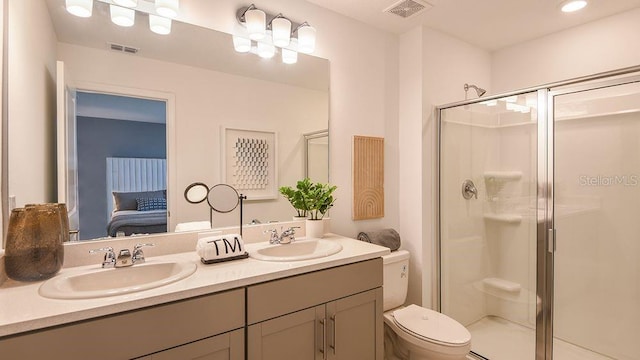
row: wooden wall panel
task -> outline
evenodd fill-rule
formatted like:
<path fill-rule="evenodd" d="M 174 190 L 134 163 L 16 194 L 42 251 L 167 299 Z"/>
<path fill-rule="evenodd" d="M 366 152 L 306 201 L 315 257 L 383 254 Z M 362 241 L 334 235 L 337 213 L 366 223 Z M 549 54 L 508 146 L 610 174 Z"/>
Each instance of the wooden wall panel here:
<path fill-rule="evenodd" d="M 384 138 L 376 137 L 354 136 L 353 143 L 353 207 L 352 216 L 353 220 L 361 220 L 379 218 L 384 217 Z"/>

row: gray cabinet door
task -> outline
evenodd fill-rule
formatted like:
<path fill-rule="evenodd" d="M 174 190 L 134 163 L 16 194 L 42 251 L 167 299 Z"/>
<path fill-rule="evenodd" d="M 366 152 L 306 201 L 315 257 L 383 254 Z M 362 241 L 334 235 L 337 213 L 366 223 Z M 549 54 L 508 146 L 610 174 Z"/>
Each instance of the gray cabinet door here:
<path fill-rule="evenodd" d="M 369 359 L 382 360 L 383 356 L 382 288 L 378 288 L 331 302 L 327 304 L 328 336 L 328 359 L 336 360 Z"/>
<path fill-rule="evenodd" d="M 325 305 L 320 305 L 252 325 L 248 327 L 248 360 L 281 360 L 285 359 L 308 360 L 319 360 L 324 359 L 323 346 L 326 342 Z"/>
<path fill-rule="evenodd" d="M 244 329 L 239 329 L 234 331 L 201 340 L 188 344 L 154 354 L 143 359 L 153 360 L 244 360 Z"/>

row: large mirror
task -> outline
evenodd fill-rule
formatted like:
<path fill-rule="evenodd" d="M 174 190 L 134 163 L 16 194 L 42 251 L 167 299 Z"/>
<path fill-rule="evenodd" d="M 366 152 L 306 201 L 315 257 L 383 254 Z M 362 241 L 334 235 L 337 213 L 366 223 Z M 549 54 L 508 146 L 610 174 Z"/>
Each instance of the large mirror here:
<path fill-rule="evenodd" d="M 169 35 L 159 35 L 150 31 L 148 14 L 137 12 L 134 26 L 125 28 L 110 22 L 108 3 L 96 0 L 91 18 L 76 17 L 66 11 L 63 0 L 8 0 L 7 35 L 7 93 L 8 161 L 7 167 L 8 197 L 3 203 L 19 207 L 29 203 L 67 201 L 81 240 L 106 237 L 111 213 L 133 199 L 138 195 L 113 196 L 113 192 L 143 192 L 154 207 L 155 200 L 165 197 L 167 205 L 166 231 L 174 231 L 175 225 L 209 220 L 209 209 L 207 203 L 191 204 L 184 197 L 184 191 L 192 183 L 201 182 L 211 186 L 221 183 L 237 184 L 248 196 L 244 209 L 245 223 L 255 219 L 261 222 L 290 220 L 294 213 L 287 201 L 276 193 L 280 185 L 291 185 L 306 175 L 305 135 L 328 128 L 329 94 L 329 64 L 325 59 L 299 54 L 297 64 L 285 65 L 278 57 L 263 59 L 252 53 L 235 53 L 230 34 L 174 21 Z M 259 142 L 269 149 L 269 179 L 242 183 L 236 173 L 241 166 L 252 173 L 253 163 L 240 164 L 234 152 L 241 148 L 235 144 L 246 140 Z M 213 227 L 237 225 L 238 214 L 214 214 Z M 154 177 L 154 185 L 148 188 L 128 184 L 135 176 Z M 123 175 L 122 169 L 133 167 L 144 174 Z"/>

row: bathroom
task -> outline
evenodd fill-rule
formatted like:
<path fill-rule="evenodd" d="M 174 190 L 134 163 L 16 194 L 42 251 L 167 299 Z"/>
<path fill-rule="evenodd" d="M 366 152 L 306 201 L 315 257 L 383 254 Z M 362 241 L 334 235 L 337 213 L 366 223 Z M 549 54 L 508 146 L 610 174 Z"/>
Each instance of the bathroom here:
<path fill-rule="evenodd" d="M 552 0 L 523 2 L 522 8 L 511 8 L 513 1 L 492 1 L 492 9 L 481 9 L 481 5 L 464 2 L 430 1 L 434 7 L 423 14 L 425 25 L 417 20 L 389 20 L 389 24 L 378 24 L 373 17 L 393 2 L 376 2 L 376 9 L 350 9 L 340 2 L 277 0 L 255 4 L 272 12 L 281 12 L 299 21 L 307 21 L 318 29 L 315 55 L 328 60 L 329 100 L 328 110 L 330 182 L 338 186 L 337 201 L 331 212 L 331 232 L 349 237 L 367 229 L 394 228 L 401 234 L 404 248 L 411 253 L 408 303 L 436 308 L 439 302 L 436 284 L 435 256 L 438 220 L 436 184 L 437 172 L 437 131 L 434 107 L 464 100 L 464 83 L 475 84 L 487 90 L 487 96 L 633 66 L 640 64 L 640 42 L 636 41 L 640 30 L 640 4 L 636 1 L 618 1 L 621 7 L 596 19 L 589 15 L 552 13 L 549 28 L 532 22 L 528 14 L 533 3 L 555 10 L 558 2 Z M 353 135 L 379 136 L 385 139 L 385 216 L 377 220 L 351 221 L 352 174 L 351 147 Z M 22 118 L 29 130 L 33 153 L 28 155 L 30 166 L 22 166 L 21 180 L 25 196 L 15 198 L 18 205 L 55 201 L 55 186 L 51 161 L 53 149 L 46 138 L 44 119 L 35 112 L 44 110 L 31 108 Z M 250 4 L 233 1 L 210 1 L 182 0 L 180 20 L 230 34 L 237 23 L 236 10 Z M 3 175 L 3 199 L 12 194 L 12 186 Z M 486 33 L 496 23 L 506 27 Z M 603 6 L 604 1 L 594 1 L 590 5 Z M 54 86 L 54 79 L 46 79 L 48 87 Z M 46 111 L 52 112 L 52 104 L 45 103 Z M 3 138 L 3 154 L 7 146 L 5 134 Z M 471 90 L 467 95 L 471 98 L 476 94 Z M 460 187 L 457 178 L 452 187 Z"/>

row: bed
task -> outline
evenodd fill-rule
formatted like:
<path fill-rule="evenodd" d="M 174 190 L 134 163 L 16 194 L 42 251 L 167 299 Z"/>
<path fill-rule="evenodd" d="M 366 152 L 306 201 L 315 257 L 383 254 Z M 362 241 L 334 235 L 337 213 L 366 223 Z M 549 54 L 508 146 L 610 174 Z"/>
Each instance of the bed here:
<path fill-rule="evenodd" d="M 167 232 L 166 173 L 166 159 L 136 158 L 121 158 L 109 157 L 107 161 L 107 200 L 109 217 L 107 227 L 107 234 L 112 237 L 126 235 Z"/>

